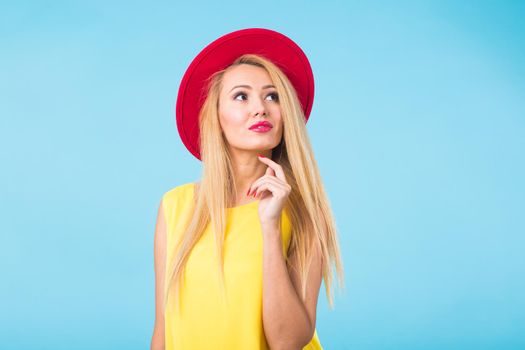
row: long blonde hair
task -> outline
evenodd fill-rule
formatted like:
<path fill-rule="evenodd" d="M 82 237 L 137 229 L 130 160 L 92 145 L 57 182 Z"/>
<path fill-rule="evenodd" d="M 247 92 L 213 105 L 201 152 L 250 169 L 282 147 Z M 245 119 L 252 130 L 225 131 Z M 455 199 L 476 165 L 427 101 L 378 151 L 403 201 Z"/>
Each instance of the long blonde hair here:
<path fill-rule="evenodd" d="M 226 208 L 232 205 L 237 192 L 234 179 L 232 162 L 227 145 L 227 141 L 221 131 L 218 116 L 219 98 L 224 74 L 237 65 L 248 64 L 263 68 L 267 71 L 277 91 L 283 122 L 283 136 L 279 145 L 272 150 L 272 159 L 282 165 L 287 181 L 292 189 L 285 206 L 290 218 L 292 230 L 291 238 L 286 260 L 287 267 L 299 272 L 301 283 L 301 299 L 306 300 L 306 281 L 314 247 L 319 248 L 322 253 L 322 273 L 330 307 L 334 308 L 331 290 L 332 282 L 332 272 L 330 268 L 334 262 L 340 287 L 344 287 L 344 275 L 335 222 L 312 150 L 305 123 L 305 117 L 295 89 L 281 69 L 268 59 L 256 54 L 245 54 L 236 59 L 231 65 L 211 75 L 207 83 L 207 95 L 199 114 L 200 142 L 200 152 L 203 165 L 203 172 L 199 190 L 196 194 L 192 217 L 168 267 L 168 278 L 165 289 L 164 306 L 166 305 L 171 288 L 175 288 L 175 296 L 180 302 L 179 291 L 182 274 L 191 250 L 199 240 L 211 219 L 215 235 L 217 254 L 219 258 L 218 272 L 224 294 L 223 247 L 226 223 Z"/>

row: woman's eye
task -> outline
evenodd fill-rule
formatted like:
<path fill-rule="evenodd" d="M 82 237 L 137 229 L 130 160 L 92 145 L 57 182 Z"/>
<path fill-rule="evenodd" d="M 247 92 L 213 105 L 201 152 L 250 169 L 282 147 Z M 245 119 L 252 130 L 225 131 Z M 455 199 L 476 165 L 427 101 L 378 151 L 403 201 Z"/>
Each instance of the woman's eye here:
<path fill-rule="evenodd" d="M 278 98 L 278 94 L 276 93 L 272 93 L 267 96 L 273 96 L 273 101 L 277 101 L 279 100 Z"/>
<path fill-rule="evenodd" d="M 278 95 L 278 93 L 272 93 L 267 96 L 271 96 L 274 98 L 271 100 L 275 101 L 277 101 L 279 100 Z M 234 94 L 234 99 L 237 100 L 239 96 L 243 96 L 245 97 L 247 96 L 246 93 L 242 92 L 240 92 L 235 95 Z"/>
<path fill-rule="evenodd" d="M 246 94 L 242 92 L 237 94 L 234 96 L 234 99 L 237 99 L 238 96 L 246 96 Z"/>

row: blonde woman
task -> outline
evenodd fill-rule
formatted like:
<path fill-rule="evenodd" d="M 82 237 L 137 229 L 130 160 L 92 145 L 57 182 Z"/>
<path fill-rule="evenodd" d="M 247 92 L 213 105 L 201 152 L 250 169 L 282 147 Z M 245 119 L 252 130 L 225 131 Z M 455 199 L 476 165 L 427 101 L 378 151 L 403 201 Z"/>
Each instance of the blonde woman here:
<path fill-rule="evenodd" d="M 340 286 L 344 278 L 335 223 L 308 137 L 306 126 L 313 102 L 314 85 L 311 67 L 301 48 L 282 33 L 260 28 L 249 28 L 226 34 L 208 45 L 191 63 L 182 80 L 178 93 L 176 114 L 178 131 L 185 146 L 204 165 L 201 182 L 182 184 L 164 193 L 159 206 L 154 243 L 156 317 L 150 349 L 215 349 L 236 350 L 269 349 L 323 349 L 316 331 L 316 308 L 321 283 L 324 278 L 328 299 L 332 308 L 332 263 L 336 268 Z"/>

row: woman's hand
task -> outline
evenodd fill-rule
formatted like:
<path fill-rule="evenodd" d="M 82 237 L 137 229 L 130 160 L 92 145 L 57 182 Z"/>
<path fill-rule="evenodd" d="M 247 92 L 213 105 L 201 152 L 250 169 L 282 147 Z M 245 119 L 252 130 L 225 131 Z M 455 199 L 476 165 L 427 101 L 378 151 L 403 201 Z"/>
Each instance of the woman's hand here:
<path fill-rule="evenodd" d="M 255 197 L 260 196 L 259 209 L 258 207 L 260 222 L 264 226 L 278 225 L 280 222 L 281 214 L 287 199 L 291 191 L 291 187 L 286 181 L 285 175 L 281 165 L 268 158 L 259 155 L 258 159 L 268 165 L 265 175 L 256 180 L 250 187 L 248 194 L 254 194 Z"/>

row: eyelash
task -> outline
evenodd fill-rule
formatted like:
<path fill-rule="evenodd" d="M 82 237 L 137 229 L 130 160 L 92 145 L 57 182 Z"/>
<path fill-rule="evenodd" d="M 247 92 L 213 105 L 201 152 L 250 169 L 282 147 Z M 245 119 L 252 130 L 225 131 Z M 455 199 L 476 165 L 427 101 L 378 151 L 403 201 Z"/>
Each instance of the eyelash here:
<path fill-rule="evenodd" d="M 278 93 L 271 93 L 267 96 L 273 95 L 275 97 L 274 102 L 279 101 L 279 98 Z M 241 95 L 245 95 L 246 97 L 246 93 L 244 92 L 240 92 L 234 95 L 234 99 L 238 99 L 236 98 Z"/>

